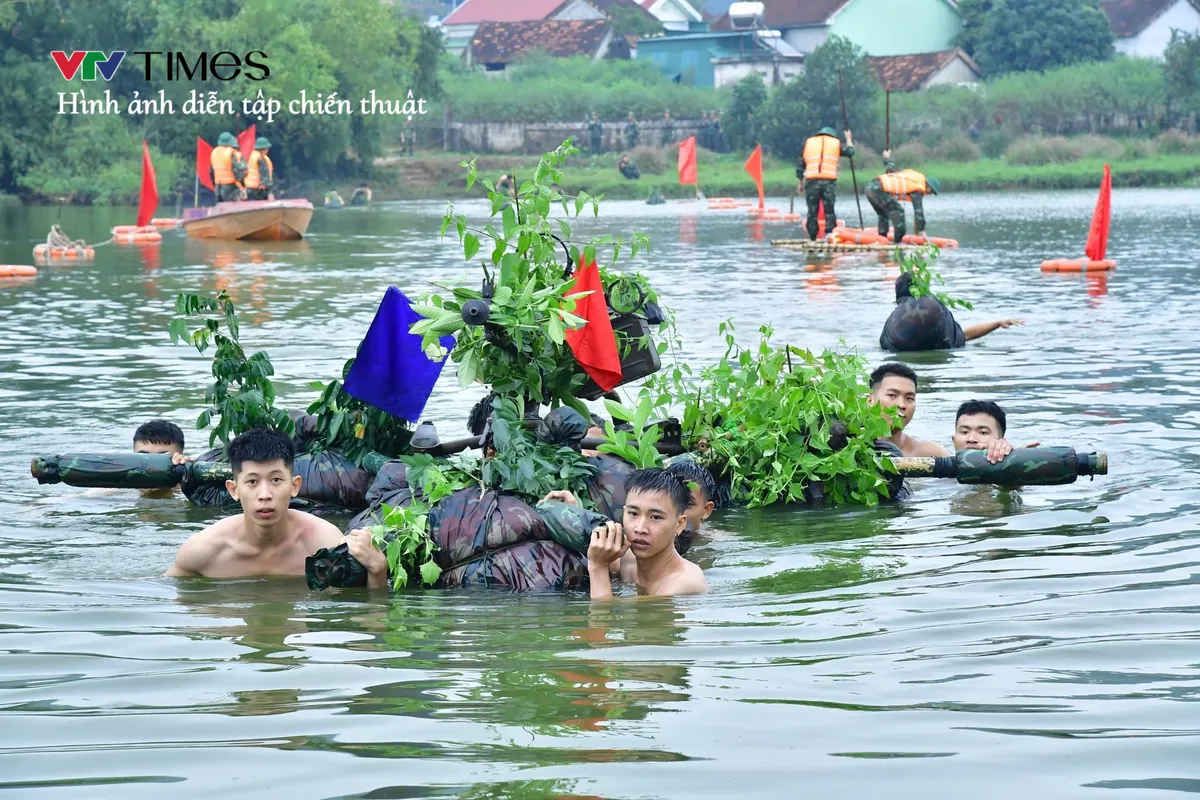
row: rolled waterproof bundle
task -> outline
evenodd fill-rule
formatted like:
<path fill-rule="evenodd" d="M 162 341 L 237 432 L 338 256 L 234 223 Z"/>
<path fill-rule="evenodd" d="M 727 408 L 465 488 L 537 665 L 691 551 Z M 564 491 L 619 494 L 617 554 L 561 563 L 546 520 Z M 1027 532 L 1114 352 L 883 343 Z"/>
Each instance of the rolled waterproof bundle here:
<path fill-rule="evenodd" d="M 895 458 L 894 462 L 902 473 L 915 477 L 922 473 L 927 477 L 940 478 L 953 478 L 963 484 L 986 484 L 1007 487 L 1030 485 L 1061 485 L 1073 483 L 1081 476 L 1108 475 L 1108 456 L 1103 453 L 1080 453 L 1069 447 L 1016 448 L 1001 461 L 992 464 L 987 460 L 987 450 L 961 450 L 951 457 L 919 458 Z"/>

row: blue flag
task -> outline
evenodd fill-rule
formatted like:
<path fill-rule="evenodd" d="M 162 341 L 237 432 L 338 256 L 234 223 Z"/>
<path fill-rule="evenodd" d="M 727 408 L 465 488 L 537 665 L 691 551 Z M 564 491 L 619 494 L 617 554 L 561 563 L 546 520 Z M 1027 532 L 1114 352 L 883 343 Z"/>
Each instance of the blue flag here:
<path fill-rule="evenodd" d="M 418 422 L 445 363 L 445 357 L 439 362 L 430 361 L 422 351 L 422 336 L 409 333 L 410 326 L 424 318 L 412 309 L 410 300 L 395 287 L 389 286 L 366 335 L 358 349 L 356 358 L 344 382 L 345 391 L 354 397 L 411 423 Z M 455 346 L 455 339 L 448 335 L 440 338 L 440 343 L 449 351 Z"/>

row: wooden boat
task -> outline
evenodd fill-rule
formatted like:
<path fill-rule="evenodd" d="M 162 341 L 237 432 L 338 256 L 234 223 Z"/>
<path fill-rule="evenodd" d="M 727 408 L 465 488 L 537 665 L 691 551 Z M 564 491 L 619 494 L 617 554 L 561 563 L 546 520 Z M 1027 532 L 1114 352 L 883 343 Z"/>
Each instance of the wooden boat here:
<path fill-rule="evenodd" d="M 211 207 L 186 209 L 182 225 L 189 237 L 210 239 L 274 241 L 302 239 L 313 215 L 313 206 L 308 200 L 264 200 L 220 202 Z"/>

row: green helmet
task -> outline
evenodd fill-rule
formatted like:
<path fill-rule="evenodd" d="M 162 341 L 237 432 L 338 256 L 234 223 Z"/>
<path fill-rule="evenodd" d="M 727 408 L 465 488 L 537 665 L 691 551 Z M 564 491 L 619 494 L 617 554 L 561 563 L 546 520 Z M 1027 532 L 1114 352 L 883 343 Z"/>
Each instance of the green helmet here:
<path fill-rule="evenodd" d="M 817 135 L 825 135 L 837 138 L 838 135 L 836 131 L 829 127 L 824 127 L 818 131 Z"/>
<path fill-rule="evenodd" d="M 226 146 L 237 147 L 237 141 L 230 132 L 226 131 L 220 134 L 218 141 L 218 146 Z"/>
<path fill-rule="evenodd" d="M 936 178 L 926 176 L 926 182 L 931 192 L 936 195 L 940 193 L 940 181 Z"/>
<path fill-rule="evenodd" d="M 257 137 L 255 144 L 255 149 L 262 150 L 268 149 L 272 146 L 268 139 L 260 136 L 261 137 Z"/>

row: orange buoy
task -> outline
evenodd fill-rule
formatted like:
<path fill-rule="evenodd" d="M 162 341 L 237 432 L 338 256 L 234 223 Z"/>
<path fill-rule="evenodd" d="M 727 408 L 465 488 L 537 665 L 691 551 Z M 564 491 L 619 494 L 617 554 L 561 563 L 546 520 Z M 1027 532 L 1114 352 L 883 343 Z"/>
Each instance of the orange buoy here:
<path fill-rule="evenodd" d="M 124 244 L 137 243 L 161 242 L 162 237 L 161 233 L 152 229 L 148 231 L 144 229 L 136 232 L 122 233 L 114 234 L 114 241 Z"/>
<path fill-rule="evenodd" d="M 181 224 L 182 220 L 178 218 L 152 218 L 150 224 L 156 228 L 173 228 L 177 227 Z"/>
<path fill-rule="evenodd" d="M 1045 261 L 1041 264 L 1041 271 L 1046 272 L 1071 273 L 1102 272 L 1112 271 L 1116 269 L 1117 265 L 1116 261 L 1108 259 L 1100 260 L 1083 259 L 1053 259 Z"/>
<path fill-rule="evenodd" d="M 27 265 L 0 265 L 0 278 L 19 277 L 34 277 L 38 274 L 36 267 Z"/>
<path fill-rule="evenodd" d="M 141 226 L 131 225 L 122 225 L 120 226 L 114 226 L 111 230 L 112 235 L 116 237 L 132 235 L 147 234 L 161 235 L 154 225 Z"/>
<path fill-rule="evenodd" d="M 710 202 L 727 203 L 734 203 L 736 202 L 735 198 L 731 197 L 713 197 L 715 198 L 710 198 Z"/>
<path fill-rule="evenodd" d="M 957 240 L 943 237 L 932 237 L 924 235 L 905 235 L 902 239 L 902 243 L 921 246 L 932 243 L 940 248 L 957 248 L 958 244 Z"/>
<path fill-rule="evenodd" d="M 783 219 L 783 215 L 777 213 L 769 212 L 762 215 L 762 220 L 773 221 L 779 221 Z"/>
<path fill-rule="evenodd" d="M 871 244 L 888 244 L 888 239 L 880 235 L 875 231 L 870 231 L 862 230 L 837 228 L 831 234 L 832 240 L 837 243 L 862 245 Z"/>
<path fill-rule="evenodd" d="M 804 219 L 806 215 L 795 213 L 787 213 L 783 215 L 783 220 L 794 221 Z"/>
<path fill-rule="evenodd" d="M 93 248 L 81 246 L 57 247 L 52 247 L 42 242 L 33 248 L 33 256 L 37 259 L 54 259 L 90 260 L 94 258 L 95 252 Z"/>

